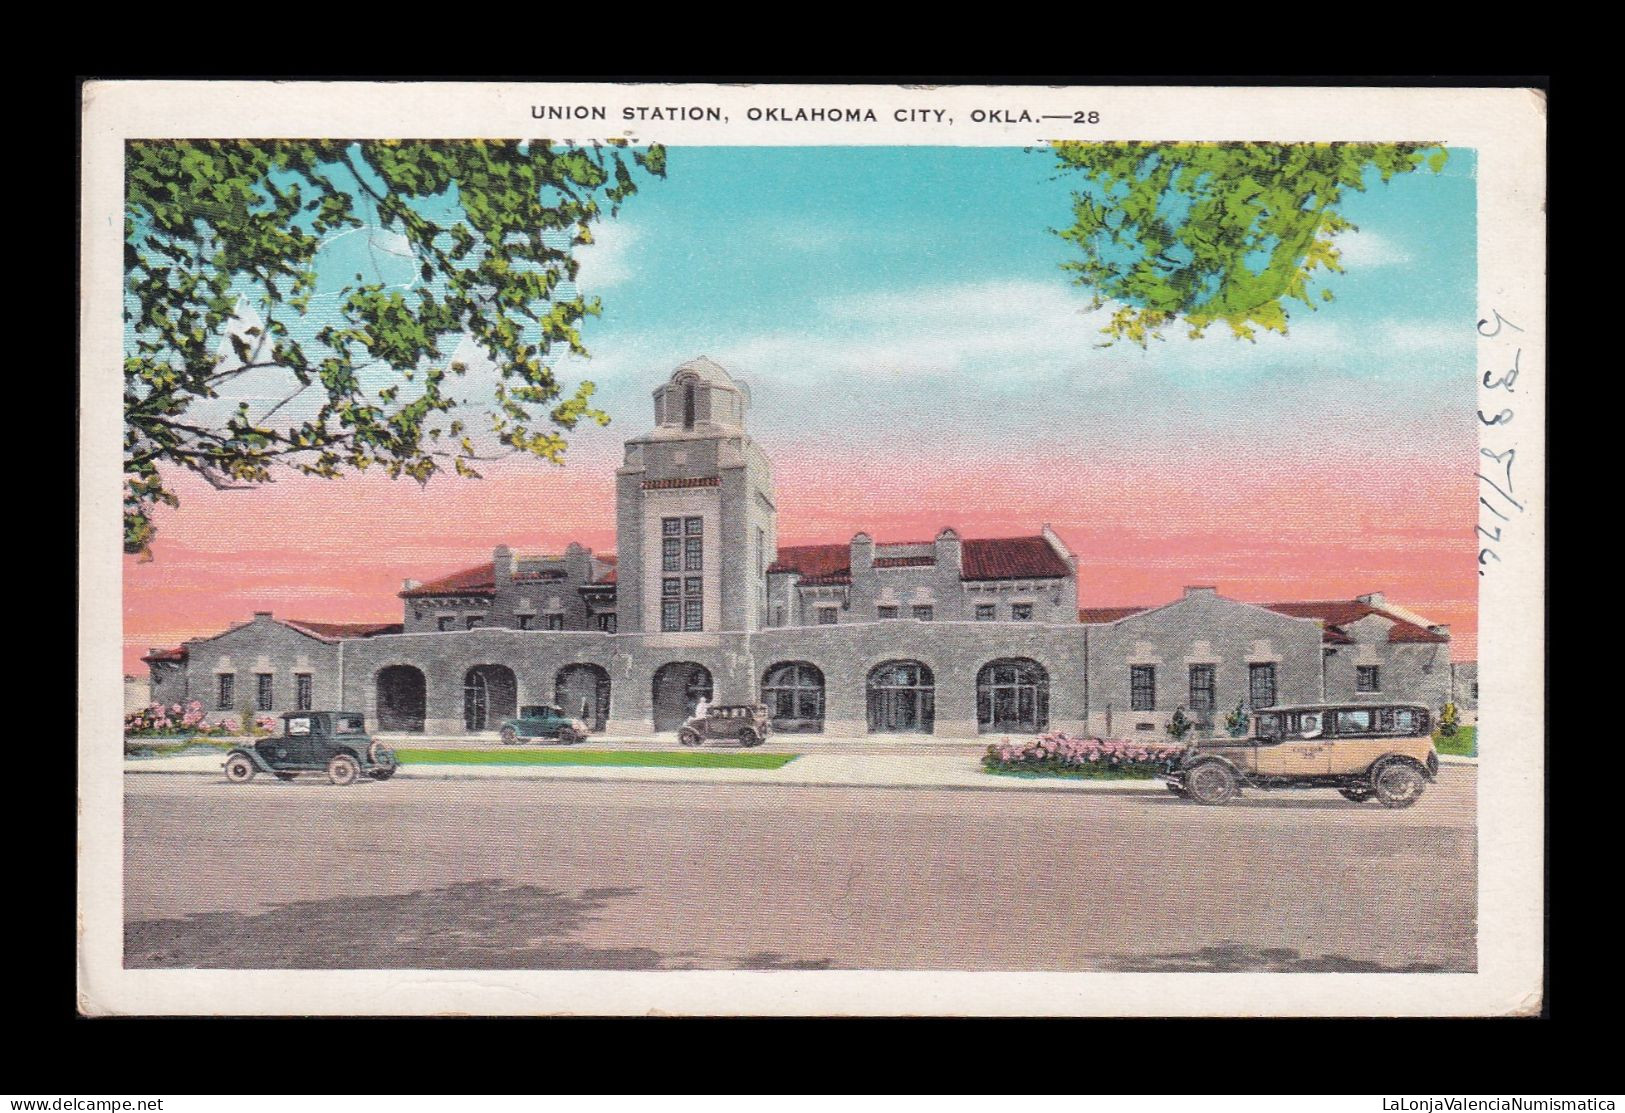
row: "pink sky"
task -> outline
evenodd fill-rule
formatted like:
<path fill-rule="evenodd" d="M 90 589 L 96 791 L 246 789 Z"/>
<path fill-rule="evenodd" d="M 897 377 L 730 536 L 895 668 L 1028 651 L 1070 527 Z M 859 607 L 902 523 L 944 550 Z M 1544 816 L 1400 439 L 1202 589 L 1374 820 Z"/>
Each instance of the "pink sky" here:
<path fill-rule="evenodd" d="M 1080 558 L 1080 600 L 1084 607 L 1167 603 L 1187 584 L 1212 584 L 1228 597 L 1253 602 L 1346 598 L 1373 591 L 1452 628 L 1455 659 L 1476 657 L 1475 481 L 1470 467 L 1429 458 L 1270 455 L 1267 461 L 1235 459 L 1235 447 L 1188 442 L 1174 450 L 1127 461 L 1120 452 L 1044 449 L 1027 459 L 920 453 L 819 455 L 816 445 L 768 446 L 776 461 L 781 544 L 841 541 L 863 528 L 882 541 L 930 538 L 945 524 L 970 537 L 1032 534 L 1048 522 Z M 175 483 L 183 504 L 159 515 L 160 534 L 150 563 L 126 557 L 124 667 L 132 675 L 146 672 L 140 658 L 150 646 L 172 646 L 271 609 L 278 617 L 323 621 L 399 621 L 401 580 L 428 579 L 487 560 L 498 542 L 524 551 L 557 551 L 572 539 L 603 552 L 615 548 L 613 471 L 620 454 L 576 448 L 566 468 L 517 462 L 478 480 L 438 479 L 426 487 L 370 475 L 331 481 L 290 478 L 260 489 L 218 492 L 186 476 Z"/>

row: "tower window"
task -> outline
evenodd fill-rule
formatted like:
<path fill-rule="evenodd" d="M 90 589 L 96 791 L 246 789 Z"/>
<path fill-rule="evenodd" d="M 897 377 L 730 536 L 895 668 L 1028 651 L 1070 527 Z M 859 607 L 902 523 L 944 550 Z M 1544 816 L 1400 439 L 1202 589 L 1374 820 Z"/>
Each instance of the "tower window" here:
<path fill-rule="evenodd" d="M 693 429 L 695 422 L 695 390 L 693 382 L 683 384 L 683 403 L 684 429 Z"/>

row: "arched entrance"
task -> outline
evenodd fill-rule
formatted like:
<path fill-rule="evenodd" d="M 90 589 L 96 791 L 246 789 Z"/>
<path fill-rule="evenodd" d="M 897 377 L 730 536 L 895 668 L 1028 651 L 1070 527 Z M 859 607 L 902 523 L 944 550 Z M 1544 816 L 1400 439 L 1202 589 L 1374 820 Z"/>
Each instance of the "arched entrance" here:
<path fill-rule="evenodd" d="M 704 666 L 691 662 L 676 662 L 662 666 L 654 675 L 652 689 L 653 725 L 655 731 L 675 731 L 689 718 L 697 702 L 702 696 L 709 701 L 713 692 L 712 674 Z"/>
<path fill-rule="evenodd" d="M 1025 658 L 993 660 L 981 669 L 977 678 L 978 727 L 980 732 L 1039 733 L 1048 728 L 1048 679 L 1046 670 L 1036 662 Z"/>
<path fill-rule="evenodd" d="M 825 706 L 825 679 L 820 669 L 808 662 L 790 662 L 772 665 L 764 674 L 762 685 L 762 699 L 767 707 L 773 730 L 783 732 L 822 732 Z"/>
<path fill-rule="evenodd" d="M 611 680 L 608 672 L 600 666 L 589 664 L 573 664 L 559 670 L 555 678 L 555 701 L 567 716 L 582 718 L 593 731 L 604 731 L 609 717 Z"/>
<path fill-rule="evenodd" d="M 503 665 L 480 665 L 468 670 L 464 679 L 464 717 L 465 731 L 476 732 L 496 730 L 503 721 L 514 717 L 517 713 L 517 680 L 512 670 Z"/>
<path fill-rule="evenodd" d="M 932 733 L 934 728 L 934 677 L 929 667 L 917 661 L 895 660 L 876 666 L 869 674 L 867 680 L 868 728 L 871 733 Z"/>
<path fill-rule="evenodd" d="M 422 732 L 425 728 L 426 704 L 426 678 L 422 671 L 409 665 L 391 665 L 379 670 L 376 679 L 376 729 L 382 732 Z"/>

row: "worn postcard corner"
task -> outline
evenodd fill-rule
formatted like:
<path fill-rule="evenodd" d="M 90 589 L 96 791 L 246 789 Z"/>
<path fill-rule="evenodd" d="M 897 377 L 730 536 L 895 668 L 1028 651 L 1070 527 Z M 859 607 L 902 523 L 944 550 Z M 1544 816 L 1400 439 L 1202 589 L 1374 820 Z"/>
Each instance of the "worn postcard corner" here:
<path fill-rule="evenodd" d="M 81 582 L 80 847 L 80 1011 L 116 1014 L 1535 1015 L 1542 997 L 1546 104 L 1543 90 L 95 81 L 84 86 Z"/>

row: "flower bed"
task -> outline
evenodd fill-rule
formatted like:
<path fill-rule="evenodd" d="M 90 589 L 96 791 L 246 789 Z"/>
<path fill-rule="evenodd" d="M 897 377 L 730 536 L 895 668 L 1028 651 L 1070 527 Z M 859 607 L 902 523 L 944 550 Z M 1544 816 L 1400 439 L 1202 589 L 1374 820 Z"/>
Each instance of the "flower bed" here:
<path fill-rule="evenodd" d="M 125 738 L 176 738 L 236 736 L 240 734 L 261 735 L 271 733 L 276 727 L 276 720 L 270 716 L 259 716 L 251 724 L 247 732 L 243 731 L 238 718 L 228 718 L 212 723 L 206 722 L 206 713 L 200 701 L 192 701 L 186 704 L 154 705 L 126 714 L 124 728 Z"/>
<path fill-rule="evenodd" d="M 1006 738 L 989 746 L 982 760 L 983 768 L 990 773 L 1082 777 L 1109 779 L 1148 779 L 1163 768 L 1166 762 L 1184 750 L 1183 745 L 1132 740 L 1110 740 L 1070 736 L 1057 731 L 1018 742 Z"/>

